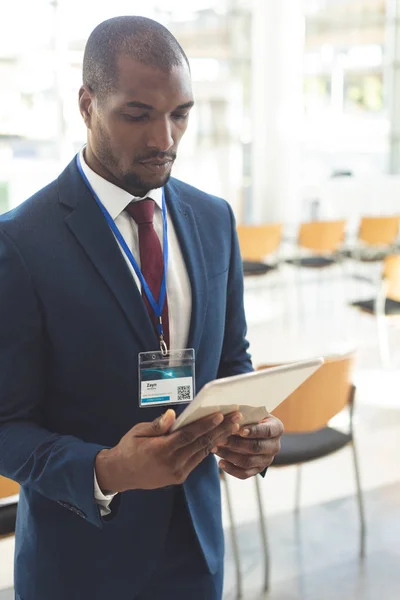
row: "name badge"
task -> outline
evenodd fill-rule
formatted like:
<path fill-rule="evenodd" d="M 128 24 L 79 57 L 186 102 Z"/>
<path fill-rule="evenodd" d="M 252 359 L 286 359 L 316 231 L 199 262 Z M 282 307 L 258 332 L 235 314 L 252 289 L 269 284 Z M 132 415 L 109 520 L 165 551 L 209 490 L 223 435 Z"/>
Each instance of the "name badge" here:
<path fill-rule="evenodd" d="M 172 350 L 164 354 L 160 351 L 139 353 L 139 404 L 142 408 L 155 406 L 188 403 L 193 400 L 195 393 L 195 349 L 183 349 L 181 350 Z"/>

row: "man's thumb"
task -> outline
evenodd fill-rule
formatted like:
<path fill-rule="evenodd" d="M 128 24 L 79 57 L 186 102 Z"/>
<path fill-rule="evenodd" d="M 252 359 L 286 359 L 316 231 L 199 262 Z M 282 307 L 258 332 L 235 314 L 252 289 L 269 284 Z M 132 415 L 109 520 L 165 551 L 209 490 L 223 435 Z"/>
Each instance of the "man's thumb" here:
<path fill-rule="evenodd" d="M 172 426 L 176 418 L 175 410 L 169 409 L 161 416 L 152 423 L 154 430 L 161 435 L 167 433 Z"/>
<path fill-rule="evenodd" d="M 165 413 L 153 421 L 148 423 L 141 423 L 135 426 L 135 432 L 138 437 L 152 437 L 161 436 L 167 433 L 173 424 L 176 418 L 175 410 L 168 409 Z"/>

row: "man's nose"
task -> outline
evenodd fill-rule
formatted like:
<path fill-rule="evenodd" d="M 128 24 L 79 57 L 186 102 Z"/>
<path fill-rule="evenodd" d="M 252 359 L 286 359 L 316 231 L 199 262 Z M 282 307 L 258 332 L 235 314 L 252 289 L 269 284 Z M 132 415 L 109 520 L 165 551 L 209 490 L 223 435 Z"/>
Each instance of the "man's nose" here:
<path fill-rule="evenodd" d="M 147 144 L 148 146 L 161 152 L 166 152 L 173 146 L 174 142 L 172 135 L 172 130 L 170 121 L 166 118 L 158 119 L 152 123 L 148 133 Z"/>

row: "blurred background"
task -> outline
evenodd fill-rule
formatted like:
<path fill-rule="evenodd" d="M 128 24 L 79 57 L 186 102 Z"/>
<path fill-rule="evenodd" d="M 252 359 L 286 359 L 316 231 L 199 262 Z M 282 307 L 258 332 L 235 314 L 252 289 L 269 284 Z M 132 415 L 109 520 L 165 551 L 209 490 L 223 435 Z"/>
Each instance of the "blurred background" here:
<path fill-rule="evenodd" d="M 2 90 L 0 101 L 1 207 L 2 211 L 19 203 L 55 175 L 84 143 L 85 131 L 77 105 L 77 91 L 81 83 L 81 67 L 85 41 L 97 22 L 118 14 L 141 14 L 154 18 L 169 27 L 184 47 L 191 63 L 196 96 L 196 104 L 175 175 L 230 199 L 240 220 L 252 222 L 260 218 L 281 218 L 294 221 L 302 211 L 310 212 L 318 195 L 316 187 L 325 187 L 332 175 L 347 171 L 356 177 L 375 177 L 397 173 L 400 168 L 397 133 L 400 126 L 400 109 L 395 96 L 398 82 L 397 1 L 391 0 L 304 0 L 262 2 L 255 0 L 177 0 L 141 2 L 118 0 L 109 5 L 88 0 L 83 4 L 77 0 L 19 0 L 7 5 L 0 23 L 0 67 Z"/>
<path fill-rule="evenodd" d="M 263 482 L 223 480 L 224 518 L 227 533 L 226 600 L 243 595 L 244 599 L 307 600 L 400 598 L 400 392 L 400 244 L 400 0 L 146 0 L 115 0 L 111 3 L 71 0 L 2 0 L 0 26 L 0 213 L 10 210 L 58 175 L 84 143 L 86 133 L 77 102 L 85 40 L 101 20 L 126 13 L 152 17 L 168 27 L 183 46 L 191 65 L 196 101 L 174 170 L 174 176 L 228 200 L 236 216 L 245 274 L 245 304 L 254 366 L 287 362 L 319 355 L 346 366 L 321 378 L 311 415 L 330 402 L 328 392 L 343 378 L 346 394 L 345 402 L 331 407 L 316 437 L 291 424 L 286 435 L 290 449 Z M 11 599 L 13 536 L 0 541 L 0 600 Z M 352 384 L 357 385 L 353 420 L 350 393 Z M 358 463 L 351 451 L 335 451 L 357 443 Z M 260 534 L 268 529 L 269 561 L 266 557 L 267 537 Z"/>

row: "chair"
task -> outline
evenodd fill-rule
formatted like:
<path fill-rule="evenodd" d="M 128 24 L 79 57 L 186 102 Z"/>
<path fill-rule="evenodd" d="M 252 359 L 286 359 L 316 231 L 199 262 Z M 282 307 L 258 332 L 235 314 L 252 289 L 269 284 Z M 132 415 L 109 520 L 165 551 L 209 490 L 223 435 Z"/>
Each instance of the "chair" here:
<path fill-rule="evenodd" d="M 282 438 L 281 449 L 270 468 L 297 465 L 297 477 L 295 507 L 298 515 L 300 502 L 301 468 L 303 463 L 322 458 L 342 449 L 348 445 L 352 449 L 360 524 L 360 556 L 365 557 L 365 539 L 366 531 L 363 502 L 358 463 L 353 433 L 353 418 L 355 387 L 352 383 L 352 370 L 354 359 L 354 353 L 343 356 L 327 358 L 324 364 L 273 412 L 284 424 L 285 432 Z M 344 433 L 328 425 L 329 421 L 346 406 L 349 410 L 349 431 Z M 265 590 L 269 589 L 269 555 L 267 547 L 265 554 Z M 260 513 L 260 526 L 262 530 L 267 527 Z M 265 368 L 273 365 L 265 365 L 258 368 Z"/>
<path fill-rule="evenodd" d="M 374 262 L 383 260 L 388 253 L 391 253 L 396 244 L 399 235 L 400 217 L 396 216 L 362 217 L 361 219 L 358 234 L 356 247 L 346 253 L 348 257 L 361 262 Z"/>
<path fill-rule="evenodd" d="M 346 220 L 339 220 L 337 221 L 317 221 L 302 223 L 299 229 L 297 241 L 297 246 L 299 250 L 299 255 L 285 262 L 300 267 L 305 267 L 319 269 L 327 267 L 338 263 L 340 259 L 339 251 L 344 240 Z M 302 256 L 300 252 L 304 250 L 308 252 L 309 256 Z"/>
<path fill-rule="evenodd" d="M 15 531 L 15 527 L 17 508 L 17 501 L 15 497 L 19 492 L 19 485 L 13 481 L 4 477 L 0 476 L 0 540 L 6 537 L 13 535 Z"/>
<path fill-rule="evenodd" d="M 264 224 L 255 226 L 243 225 L 239 225 L 237 228 L 240 248 L 243 261 L 243 270 L 245 276 L 263 275 L 277 268 L 276 262 L 266 262 L 266 257 L 270 256 L 276 253 L 279 249 L 282 237 L 282 224 Z"/>
<path fill-rule="evenodd" d="M 327 271 L 338 265 L 343 270 L 345 262 L 340 254 L 340 250 L 344 240 L 346 223 L 345 219 L 336 221 L 315 221 L 303 223 L 300 225 L 297 238 L 297 256 L 286 260 L 286 263 L 296 266 L 295 274 L 296 296 L 298 299 L 298 308 L 300 315 L 299 322 L 302 322 L 306 315 L 306 303 L 304 300 L 302 292 L 302 271 L 314 271 L 318 272 L 318 285 L 322 287 L 323 280 L 322 273 Z M 344 270 L 339 280 L 344 281 Z M 343 295 L 347 294 L 343 286 Z M 325 301 L 318 305 L 325 305 Z M 334 304 L 335 311 L 338 304 Z"/>
<path fill-rule="evenodd" d="M 376 316 L 377 322 L 379 347 L 382 366 L 386 367 L 390 365 L 390 354 L 387 317 L 391 317 L 400 316 L 400 255 L 389 255 L 384 260 L 381 279 L 378 284 L 378 289 L 375 298 L 352 302 L 351 305 L 363 311 Z"/>

